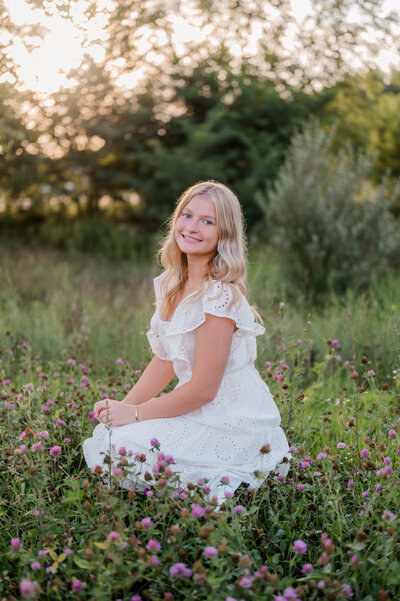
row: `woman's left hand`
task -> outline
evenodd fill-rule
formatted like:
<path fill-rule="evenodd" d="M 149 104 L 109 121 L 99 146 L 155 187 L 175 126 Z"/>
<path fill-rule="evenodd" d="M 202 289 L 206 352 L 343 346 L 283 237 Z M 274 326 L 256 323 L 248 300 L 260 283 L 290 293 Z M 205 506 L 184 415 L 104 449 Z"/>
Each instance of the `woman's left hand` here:
<path fill-rule="evenodd" d="M 103 424 L 110 427 L 115 427 L 133 423 L 135 420 L 135 407 L 132 405 L 126 404 L 115 400 L 105 399 L 95 403 L 94 408 L 94 416 Z"/>

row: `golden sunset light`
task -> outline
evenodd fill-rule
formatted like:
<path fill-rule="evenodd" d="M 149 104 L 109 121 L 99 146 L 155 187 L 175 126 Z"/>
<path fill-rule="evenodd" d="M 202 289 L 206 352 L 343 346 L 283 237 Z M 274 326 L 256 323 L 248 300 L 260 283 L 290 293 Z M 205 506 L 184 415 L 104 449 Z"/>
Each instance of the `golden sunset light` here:
<path fill-rule="evenodd" d="M 72 69 L 79 67 L 86 52 L 97 62 L 104 60 L 104 49 L 100 41 L 106 39 L 104 28 L 107 23 L 108 15 L 107 11 L 113 4 L 113 0 L 98 0 L 96 15 L 89 20 L 83 15 L 88 0 L 80 0 L 70 7 L 70 20 L 57 15 L 47 16 L 44 10 L 31 8 L 25 0 L 4 0 L 13 22 L 19 25 L 39 23 L 48 30 L 43 39 L 37 39 L 33 50 L 29 51 L 22 39 L 16 39 L 8 52 L 18 66 L 18 73 L 23 83 L 23 89 L 46 93 L 51 93 L 62 87 L 70 87 L 75 83 L 68 75 Z M 169 21 L 173 28 L 173 43 L 178 56 L 184 53 L 185 43 L 194 41 L 212 45 L 214 41 L 209 36 L 211 27 L 202 25 L 198 16 L 192 14 L 188 5 L 185 17 L 169 14 Z M 310 1 L 292 0 L 292 12 L 295 19 L 290 25 L 284 35 L 284 46 L 289 51 L 296 51 L 296 37 L 298 26 L 311 12 Z M 149 63 L 160 64 L 164 58 L 152 50 L 152 43 L 149 39 L 153 34 L 149 28 L 143 27 L 140 39 L 135 42 L 135 49 L 139 55 L 145 55 Z M 379 52 L 374 58 L 375 64 L 385 72 L 400 63 L 399 55 L 395 49 L 381 43 Z M 145 75 L 145 71 L 139 67 L 135 72 L 123 73 L 118 81 L 119 85 L 128 88 L 134 87 Z M 246 50 L 247 56 L 257 55 L 257 41 L 260 35 L 260 24 L 255 22 L 249 35 Z M 385 0 L 383 6 L 386 12 L 399 10 L 397 0 Z M 232 43 L 230 48 L 233 55 L 239 56 L 242 51 L 240 45 Z M 110 68 L 118 72 L 118 62 Z M 157 34 L 161 42 L 162 31 Z M 369 37 L 374 36 L 373 32 L 368 32 Z"/>
<path fill-rule="evenodd" d="M 399 598 L 400 560 L 399 470 L 400 441 L 400 0 L 0 0 L 0 413 L 2 441 L 0 489 L 1 543 L 0 599 L 128 601 L 387 601 Z"/>

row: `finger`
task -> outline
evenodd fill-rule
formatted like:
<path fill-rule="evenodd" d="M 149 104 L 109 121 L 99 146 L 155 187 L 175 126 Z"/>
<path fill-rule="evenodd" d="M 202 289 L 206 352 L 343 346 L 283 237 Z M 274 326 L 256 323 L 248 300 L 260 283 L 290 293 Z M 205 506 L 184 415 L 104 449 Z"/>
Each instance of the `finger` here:
<path fill-rule="evenodd" d="M 101 417 L 102 412 L 103 412 L 102 408 L 97 408 L 94 410 L 94 414 L 97 419 L 100 419 Z"/>
<path fill-rule="evenodd" d="M 98 414 L 103 411 L 108 409 L 109 408 L 109 404 L 108 406 L 105 401 L 100 401 L 96 403 L 94 407 L 95 412 Z"/>
<path fill-rule="evenodd" d="M 102 419 L 104 423 L 108 424 L 109 423 L 112 421 L 112 417 L 110 412 L 104 411 L 102 411 L 101 416 Z"/>

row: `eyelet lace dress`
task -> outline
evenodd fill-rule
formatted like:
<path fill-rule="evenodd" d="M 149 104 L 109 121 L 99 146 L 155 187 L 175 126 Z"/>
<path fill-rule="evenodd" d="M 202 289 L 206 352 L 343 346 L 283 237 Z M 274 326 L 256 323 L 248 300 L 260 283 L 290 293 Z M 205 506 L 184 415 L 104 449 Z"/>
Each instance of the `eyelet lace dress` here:
<path fill-rule="evenodd" d="M 119 462 L 118 450 L 122 447 L 147 456 L 139 476 L 137 470 L 121 482 L 121 487 L 143 490 L 150 485 L 144 478 L 145 471 L 150 470 L 157 461 L 157 453 L 149 453 L 151 438 L 157 438 L 162 452 L 174 457 L 173 472 L 179 474 L 182 487 L 201 478 L 208 480 L 209 495 L 217 497 L 219 503 L 223 501 L 226 489 L 234 492 L 243 481 L 251 489 L 260 487 L 270 471 L 286 476 L 290 466 L 290 454 L 286 437 L 280 425 L 281 419 L 279 411 L 268 388 L 255 367 L 256 351 L 256 336 L 264 333 L 264 328 L 256 322 L 246 298 L 242 296 L 241 301 L 229 307 L 232 293 L 229 284 L 214 280 L 208 291 L 200 299 L 190 302 L 190 295 L 178 304 L 171 321 L 163 321 L 160 316 L 162 274 L 154 278 L 156 307 L 147 336 L 154 354 L 163 360 L 172 361 L 179 387 L 191 379 L 195 354 L 195 330 L 204 322 L 207 314 L 234 319 L 236 325 L 229 357 L 219 390 L 213 400 L 199 408 L 177 417 L 148 420 L 117 427 L 109 427 L 101 423 L 95 427 L 92 437 L 83 442 L 83 451 L 88 467 L 102 466 L 105 455 L 110 455 L 112 467 Z M 259 449 L 269 443 L 270 452 L 262 454 Z M 223 476 L 229 477 L 229 483 L 220 485 Z"/>

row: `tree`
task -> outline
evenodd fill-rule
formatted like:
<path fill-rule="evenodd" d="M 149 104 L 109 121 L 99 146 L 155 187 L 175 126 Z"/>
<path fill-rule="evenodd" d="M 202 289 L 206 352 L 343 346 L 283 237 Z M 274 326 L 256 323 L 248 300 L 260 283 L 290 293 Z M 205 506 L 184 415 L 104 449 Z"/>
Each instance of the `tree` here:
<path fill-rule="evenodd" d="M 27 128 L 26 125 L 16 113 L 13 107 L 13 100 L 18 102 L 19 94 L 9 83 L 2 83 L 0 87 L 0 194 L 5 204 L 5 212 L 9 214 L 13 211 L 25 211 L 29 209 L 37 196 L 40 167 L 39 158 L 36 154 L 35 143 L 37 139 L 37 133 Z"/>
<path fill-rule="evenodd" d="M 371 184 L 370 177 L 372 169 L 371 159 L 361 154 L 357 155 L 349 148 L 336 154 L 332 151 L 333 135 L 319 130 L 315 121 L 306 125 L 303 131 L 294 136 L 278 179 L 258 200 L 265 213 L 265 229 L 268 239 L 280 252 L 294 288 L 302 289 L 309 300 L 322 300 L 331 289 L 341 293 L 349 287 L 364 288 L 391 265 L 397 265 L 400 254 L 400 238 L 397 225 L 389 210 L 390 198 L 386 180 L 378 186 Z"/>
<path fill-rule="evenodd" d="M 261 214 L 253 199 L 261 181 L 273 180 L 294 127 L 311 112 L 319 113 L 332 92 L 326 86 L 323 92 L 311 94 L 316 87 L 329 85 L 348 70 L 351 57 L 368 28 L 376 27 L 379 35 L 391 36 L 391 25 L 395 19 L 383 13 L 383 1 L 311 0 L 315 11 L 299 28 L 293 51 L 287 51 L 287 34 L 294 24 L 290 0 L 255 0 L 250 4 L 244 0 L 194 0 L 177 4 L 172 13 L 170 0 L 122 0 L 101 4 L 106 23 L 102 35 L 103 61 L 95 61 L 90 52 L 89 24 L 96 15 L 100 0 L 87 0 L 84 19 L 74 10 L 78 1 L 27 0 L 29 5 L 48 14 L 56 13 L 72 21 L 86 36 L 87 54 L 79 67 L 70 73 L 72 87 L 60 90 L 45 101 L 40 95 L 24 98 L 24 114 L 20 97 L 14 96 L 12 109 L 23 124 L 27 114 L 35 133 L 29 149 L 36 155 L 40 170 L 31 172 L 32 182 L 26 182 L 26 193 L 30 195 L 39 184 L 51 189 L 41 197 L 68 195 L 77 206 L 91 212 L 96 211 L 101 198 L 106 194 L 122 204 L 130 193 L 137 193 L 141 201 L 131 216 L 154 228 L 170 212 L 171 204 L 183 188 L 197 178 L 220 178 L 235 187 L 243 199 L 250 224 L 256 223 Z M 39 21 L 27 26 L 15 25 L 5 7 L 0 23 L 2 49 L 7 57 L 5 68 L 13 82 L 18 84 L 18 71 L 7 53 L 13 36 L 31 45 L 40 44 L 45 32 Z M 179 46 L 173 37 L 177 21 L 188 28 L 193 21 L 201 30 L 205 38 L 197 40 L 193 37 Z M 129 87 L 127 79 L 131 72 L 144 74 L 134 88 Z M 309 67 L 317 64 L 322 68 L 319 74 Z M 359 19 L 351 19 L 355 4 Z M 253 49 L 247 44 L 254 33 Z"/>

